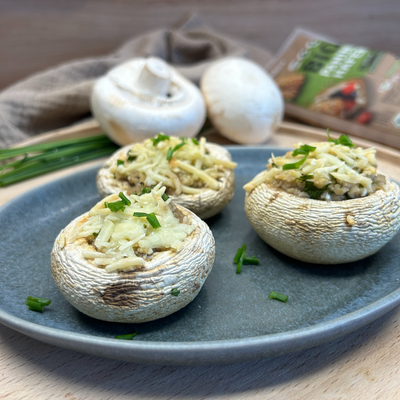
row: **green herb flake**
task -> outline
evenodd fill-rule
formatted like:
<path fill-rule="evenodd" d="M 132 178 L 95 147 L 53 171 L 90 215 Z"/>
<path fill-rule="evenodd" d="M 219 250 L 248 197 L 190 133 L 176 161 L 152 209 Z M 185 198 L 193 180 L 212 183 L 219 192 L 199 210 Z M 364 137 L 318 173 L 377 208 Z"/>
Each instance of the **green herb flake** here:
<path fill-rule="evenodd" d="M 151 188 L 144 187 L 139 195 L 140 196 L 144 194 L 147 194 L 151 192 Z"/>
<path fill-rule="evenodd" d="M 100 232 L 94 232 L 91 234 L 95 237 L 97 237 L 99 233 Z"/>
<path fill-rule="evenodd" d="M 330 184 L 329 183 L 322 188 L 320 188 L 316 187 L 312 181 L 306 181 L 305 184 L 305 186 L 303 190 L 305 192 L 309 195 L 311 199 L 319 199 L 323 192 L 328 188 Z"/>
<path fill-rule="evenodd" d="M 245 257 L 243 260 L 243 265 L 258 265 L 259 263 L 259 259 L 253 256 L 248 256 L 250 257 Z"/>
<path fill-rule="evenodd" d="M 122 200 L 114 202 L 111 203 L 107 202 L 104 203 L 105 207 L 105 208 L 109 208 L 111 211 L 115 213 L 119 211 L 124 211 L 125 209 L 126 203 Z"/>
<path fill-rule="evenodd" d="M 138 217 L 145 217 L 154 229 L 160 228 L 161 226 L 156 216 L 153 212 L 149 214 L 140 212 L 135 212 L 133 215 L 133 216 Z"/>
<path fill-rule="evenodd" d="M 172 148 L 170 147 L 168 150 L 167 155 L 167 159 L 169 162 L 172 158 L 174 152 L 175 152 L 186 144 L 183 140 L 182 142 Z"/>
<path fill-rule="evenodd" d="M 136 160 L 137 158 L 137 156 L 131 155 L 130 156 L 130 151 L 128 151 L 127 156 L 127 160 L 128 162 L 132 162 Z"/>
<path fill-rule="evenodd" d="M 166 201 L 170 198 L 169 197 L 168 195 L 164 193 L 162 196 L 161 196 L 164 201 Z"/>
<path fill-rule="evenodd" d="M 352 140 L 346 135 L 342 135 L 337 139 L 332 139 L 330 136 L 330 130 L 328 129 L 327 128 L 328 142 L 332 142 L 336 145 L 341 145 L 349 147 L 356 147 L 356 145 L 352 143 Z"/>
<path fill-rule="evenodd" d="M 195 138 L 192 138 L 192 142 L 196 145 L 199 145 L 199 141 Z"/>
<path fill-rule="evenodd" d="M 121 335 L 115 336 L 115 339 L 126 340 L 132 340 L 137 334 L 137 332 L 133 332 L 135 333 Z"/>
<path fill-rule="evenodd" d="M 292 154 L 293 157 L 298 155 L 300 154 L 305 155 L 307 154 L 308 156 L 308 153 L 316 150 L 316 147 L 311 146 L 307 145 L 301 145 L 300 148 L 293 151 Z"/>
<path fill-rule="evenodd" d="M 123 192 L 121 192 L 120 191 L 119 196 L 124 203 L 125 205 L 129 206 L 131 205 L 131 201 L 125 196 Z"/>
<path fill-rule="evenodd" d="M 287 302 L 288 298 L 288 296 L 284 295 L 274 291 L 271 291 L 270 296 L 269 294 L 268 298 L 273 299 L 279 300 L 279 301 L 283 302 Z"/>
<path fill-rule="evenodd" d="M 313 179 L 314 178 L 313 175 L 303 175 L 300 177 L 294 179 L 296 180 L 300 180 L 298 181 L 304 182 L 309 179 Z"/>
<path fill-rule="evenodd" d="M 170 295 L 177 296 L 181 293 L 180 292 L 178 289 L 174 288 L 173 288 L 170 293 L 172 294 Z"/>
<path fill-rule="evenodd" d="M 244 259 L 246 258 L 246 251 L 244 250 L 241 255 L 239 260 L 237 264 L 236 274 L 240 274 Z"/>
<path fill-rule="evenodd" d="M 152 143 L 153 141 L 153 146 L 157 146 L 161 141 L 165 141 L 170 139 L 170 137 L 166 135 L 161 134 L 157 134 L 159 135 L 155 138 L 151 138 Z"/>
<path fill-rule="evenodd" d="M 279 168 L 275 163 L 271 163 L 271 166 L 278 169 Z"/>
<path fill-rule="evenodd" d="M 26 304 L 30 310 L 39 312 L 43 312 L 43 308 L 50 305 L 51 304 L 51 300 L 38 297 L 27 296 Z"/>
<path fill-rule="evenodd" d="M 288 170 L 301 168 L 299 167 L 304 163 L 308 156 L 308 152 L 302 159 L 297 162 L 288 164 L 284 164 L 282 168 L 282 170 Z"/>
<path fill-rule="evenodd" d="M 238 263 L 243 252 L 247 249 L 247 245 L 245 244 L 243 244 L 237 251 L 233 260 L 233 261 L 236 265 Z"/>
<path fill-rule="evenodd" d="M 122 165 L 124 165 L 124 161 L 120 159 L 118 159 L 117 162 L 117 166 Z"/>

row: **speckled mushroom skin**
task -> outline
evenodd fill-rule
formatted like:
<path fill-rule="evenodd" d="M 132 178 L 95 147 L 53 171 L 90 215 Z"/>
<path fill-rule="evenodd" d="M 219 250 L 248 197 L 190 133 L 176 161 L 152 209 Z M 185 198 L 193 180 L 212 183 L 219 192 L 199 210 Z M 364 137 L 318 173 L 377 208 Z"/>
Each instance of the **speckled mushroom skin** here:
<path fill-rule="evenodd" d="M 386 179 L 386 190 L 379 190 L 367 197 L 343 201 L 333 201 L 329 202 L 302 198 L 286 192 L 269 184 L 261 184 L 251 192 L 246 194 L 245 201 L 245 209 L 247 217 L 258 235 L 268 244 L 282 253 L 299 260 L 311 263 L 324 264 L 336 264 L 357 261 L 375 253 L 393 238 L 400 227 L 400 191 L 398 185 Z"/>
<path fill-rule="evenodd" d="M 174 202 L 190 210 L 203 219 L 207 219 L 219 213 L 233 198 L 235 186 L 235 178 L 234 171 L 226 169 L 225 175 L 219 180 L 221 188 L 217 191 L 206 188 L 199 194 L 195 194 L 191 195 L 187 194 L 173 195 L 171 196 Z M 132 188 L 128 181 L 123 181 L 115 179 L 109 169 L 113 162 L 120 158 L 120 154 L 125 154 L 132 146 L 132 144 L 120 149 L 115 153 L 111 157 L 98 172 L 97 179 L 97 188 L 101 196 L 105 197 L 113 193 L 117 193 L 121 191 L 130 194 L 132 193 Z M 227 161 L 231 161 L 231 156 L 228 150 L 216 144 L 207 143 L 206 148 L 210 153 L 211 156 Z"/>
<path fill-rule="evenodd" d="M 78 240 L 70 244 L 66 243 L 75 223 L 81 219 L 88 215 L 84 214 L 73 221 L 58 235 L 51 253 L 51 266 L 54 279 L 63 296 L 75 307 L 83 313 L 97 319 L 114 322 L 139 323 L 160 319 L 177 311 L 192 301 L 200 291 L 213 266 L 215 254 L 215 244 L 213 236 L 207 225 L 199 217 L 178 205 L 174 213 L 181 218 L 186 215 L 195 227 L 194 231 L 185 239 L 183 249 L 177 253 L 170 251 L 155 252 L 152 258 L 136 271 L 109 273 L 81 256 L 82 247 L 87 243 L 85 239 Z M 180 291 L 179 295 L 175 296 L 170 293 L 174 287 Z"/>

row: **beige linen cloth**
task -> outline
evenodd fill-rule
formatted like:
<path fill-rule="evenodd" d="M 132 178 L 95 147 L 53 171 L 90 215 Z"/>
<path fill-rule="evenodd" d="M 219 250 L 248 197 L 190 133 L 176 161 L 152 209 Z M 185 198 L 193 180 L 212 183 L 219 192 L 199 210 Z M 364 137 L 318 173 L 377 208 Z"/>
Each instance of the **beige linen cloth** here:
<path fill-rule="evenodd" d="M 219 58 L 229 56 L 243 56 L 254 60 L 263 66 L 270 60 L 270 52 L 222 35 L 205 26 L 197 15 L 190 15 L 170 29 L 151 32 L 134 38 L 126 43 L 112 54 L 96 58 L 88 58 L 67 63 L 32 76 L 0 93 L 0 148 L 7 147 L 40 133 L 70 125 L 90 116 L 89 98 L 94 82 L 111 68 L 122 62 L 134 57 L 156 56 L 164 59 L 175 67 L 187 78 L 197 83 L 206 67 L 213 61 Z"/>

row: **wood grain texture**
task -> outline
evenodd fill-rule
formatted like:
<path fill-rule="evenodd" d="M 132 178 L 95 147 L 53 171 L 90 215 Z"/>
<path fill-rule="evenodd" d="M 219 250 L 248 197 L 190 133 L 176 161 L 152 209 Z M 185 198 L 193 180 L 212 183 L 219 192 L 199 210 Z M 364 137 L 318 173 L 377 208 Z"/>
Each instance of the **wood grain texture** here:
<path fill-rule="evenodd" d="M 69 60 L 106 54 L 120 46 L 123 41 L 146 31 L 170 27 L 188 12 L 198 12 L 209 26 L 225 34 L 238 37 L 276 52 L 295 26 L 301 26 L 332 37 L 338 41 L 367 46 L 400 54 L 400 46 L 398 24 L 400 13 L 400 7 L 397 0 L 355 0 L 348 2 L 341 0 L 304 0 L 300 1 L 286 0 L 249 0 L 244 2 L 240 0 L 219 1 L 207 0 L 200 2 L 193 0 L 139 0 L 135 1 L 123 0 L 108 1 L 104 0 L 0 0 L 0 57 L 2 64 L 0 71 L 0 88 L 3 88 L 30 74 Z"/>

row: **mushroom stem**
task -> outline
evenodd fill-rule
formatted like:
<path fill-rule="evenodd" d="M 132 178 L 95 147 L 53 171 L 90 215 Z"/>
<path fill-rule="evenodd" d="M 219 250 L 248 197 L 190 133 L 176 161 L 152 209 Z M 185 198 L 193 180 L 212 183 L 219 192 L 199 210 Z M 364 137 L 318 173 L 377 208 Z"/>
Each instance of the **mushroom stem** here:
<path fill-rule="evenodd" d="M 161 59 L 152 57 L 147 60 L 142 70 L 139 75 L 135 85 L 137 92 L 143 95 L 154 97 L 166 97 L 170 89 L 171 81 L 171 72 L 167 64 Z"/>

